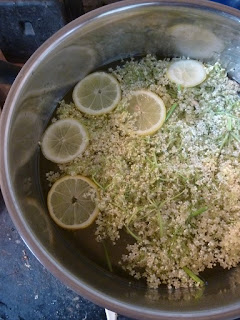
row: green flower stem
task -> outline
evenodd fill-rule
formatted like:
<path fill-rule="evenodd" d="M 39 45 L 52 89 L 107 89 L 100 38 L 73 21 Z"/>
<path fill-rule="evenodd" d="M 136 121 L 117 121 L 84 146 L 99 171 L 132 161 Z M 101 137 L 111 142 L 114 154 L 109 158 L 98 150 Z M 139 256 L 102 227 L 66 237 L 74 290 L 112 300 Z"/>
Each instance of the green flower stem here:
<path fill-rule="evenodd" d="M 188 268 L 186 266 L 184 267 L 183 268 L 184 272 L 191 278 L 196 282 L 200 284 L 202 286 L 204 285 L 204 281 L 202 280 Z"/>
<path fill-rule="evenodd" d="M 203 207 L 195 211 L 190 214 L 191 217 L 195 217 L 199 215 L 208 210 L 208 207 Z"/>
<path fill-rule="evenodd" d="M 170 199 L 171 200 L 173 200 L 177 198 L 184 193 L 185 189 Z"/>
<path fill-rule="evenodd" d="M 180 91 L 182 90 L 182 87 L 179 83 L 177 86 L 177 90 Z"/>
<path fill-rule="evenodd" d="M 176 199 L 177 198 L 184 193 L 185 190 L 182 191 L 173 197 L 169 199 L 170 201 Z M 168 200 L 166 200 L 157 205 L 154 201 L 153 205 L 154 203 L 156 208 L 161 208 Z"/>
<path fill-rule="evenodd" d="M 219 111 L 215 113 L 218 115 L 224 115 L 236 120 L 240 121 L 240 118 L 233 115 L 227 112 L 221 111 L 223 112 Z"/>
<path fill-rule="evenodd" d="M 130 230 L 128 226 L 125 226 L 125 227 L 127 231 L 135 240 L 140 241 L 141 239 Z"/>
<path fill-rule="evenodd" d="M 223 148 L 228 141 L 230 136 L 230 132 L 228 131 L 225 135 L 222 142 L 220 146 L 219 152 L 219 156 L 220 155 Z"/>
<path fill-rule="evenodd" d="M 107 264 L 108 267 L 110 272 L 113 272 L 112 264 L 110 259 L 109 255 L 105 242 L 103 241 L 102 243 L 103 245 L 105 256 Z"/>
<path fill-rule="evenodd" d="M 101 184 L 97 182 L 93 174 L 92 178 L 93 182 L 101 189 L 104 190 L 104 188 Z"/>
<path fill-rule="evenodd" d="M 232 129 L 232 120 L 229 116 L 227 123 L 227 130 L 230 132 Z"/>
<path fill-rule="evenodd" d="M 162 217 L 161 212 L 159 209 L 157 215 L 159 227 L 159 234 L 160 238 L 162 238 L 164 234 L 164 230 L 163 221 Z"/>
<path fill-rule="evenodd" d="M 203 207 L 199 209 L 190 213 L 189 216 L 186 221 L 187 223 L 191 221 L 191 219 L 198 216 L 208 210 L 208 207 Z"/>
<path fill-rule="evenodd" d="M 232 132 L 230 133 L 233 138 L 238 142 L 240 142 L 240 137 L 235 134 Z"/>
<path fill-rule="evenodd" d="M 177 106 L 177 103 L 174 103 L 169 110 L 166 116 L 166 117 L 165 121 L 167 121 L 173 113 L 175 110 Z"/>
<path fill-rule="evenodd" d="M 164 234 L 164 226 L 162 217 L 160 208 L 165 204 L 167 200 L 164 201 L 160 203 L 156 203 L 156 202 L 148 198 L 148 200 L 151 204 L 156 209 L 157 213 L 157 218 L 159 227 L 159 231 L 160 239 Z M 171 198 L 170 200 L 176 199 L 178 197 L 185 191 L 183 189 L 183 191 Z"/>
<path fill-rule="evenodd" d="M 143 207 L 139 206 L 141 207 L 138 207 L 135 213 L 133 213 L 127 221 L 127 225 L 129 225 L 137 215 L 139 212 L 139 211 L 143 209 Z"/>

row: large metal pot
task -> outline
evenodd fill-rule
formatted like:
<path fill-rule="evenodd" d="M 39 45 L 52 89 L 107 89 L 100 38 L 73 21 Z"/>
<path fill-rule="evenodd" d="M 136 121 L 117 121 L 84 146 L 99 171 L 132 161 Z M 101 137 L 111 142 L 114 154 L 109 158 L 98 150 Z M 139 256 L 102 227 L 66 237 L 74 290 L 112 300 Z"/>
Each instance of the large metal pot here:
<path fill-rule="evenodd" d="M 80 79 L 99 66 L 125 57 L 155 53 L 162 57 L 185 56 L 211 61 L 220 60 L 233 79 L 240 80 L 240 12 L 218 4 L 205 1 L 165 0 L 139 1 L 123 1 L 94 11 L 79 18 L 66 26 L 43 44 L 24 66 L 14 83 L 8 96 L 1 118 L 1 188 L 7 207 L 16 226 L 27 245 L 46 268 L 67 285 L 80 294 L 98 304 L 131 317 L 141 319 L 232 319 L 240 316 L 240 266 L 229 271 L 215 270 L 207 275 L 208 285 L 202 290 L 183 290 L 169 291 L 165 288 L 153 291 L 107 272 L 85 256 L 74 242 L 70 241 L 67 232 L 58 229 L 48 216 L 39 177 L 39 148 L 38 143 L 59 99 Z M 192 37 L 192 25 L 198 28 L 197 36 Z M 184 32 L 178 27 L 171 27 L 184 24 Z"/>

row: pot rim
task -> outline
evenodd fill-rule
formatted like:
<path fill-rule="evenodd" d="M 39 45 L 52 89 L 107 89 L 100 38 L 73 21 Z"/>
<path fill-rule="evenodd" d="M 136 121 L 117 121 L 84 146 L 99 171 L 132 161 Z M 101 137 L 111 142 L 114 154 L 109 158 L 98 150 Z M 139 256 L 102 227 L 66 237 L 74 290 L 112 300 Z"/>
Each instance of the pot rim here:
<path fill-rule="evenodd" d="M 0 154 L 0 180 L 1 190 L 9 213 L 18 231 L 25 243 L 31 251 L 46 268 L 57 278 L 66 285 L 79 294 L 99 305 L 131 317 L 140 317 L 146 319 L 164 319 L 168 320 L 181 319 L 221 319 L 227 319 L 239 316 L 240 312 L 240 302 L 225 306 L 206 310 L 190 312 L 184 311 L 180 313 L 176 312 L 163 311 L 154 311 L 149 308 L 137 307 L 120 301 L 102 293 L 89 286 L 85 281 L 74 276 L 65 268 L 56 261 L 33 236 L 27 225 L 22 217 L 20 209 L 14 198 L 13 191 L 10 182 L 10 174 L 8 170 L 8 157 L 7 153 L 8 135 L 8 131 L 15 104 L 27 78 L 28 78 L 35 68 L 53 49 L 72 33 L 83 26 L 98 18 L 131 8 L 159 5 L 162 6 L 181 6 L 185 7 L 190 6 L 197 8 L 220 12 L 225 15 L 228 15 L 240 22 L 240 11 L 235 9 L 218 3 L 202 0 L 200 4 L 198 0 L 153 0 L 149 1 L 139 0 L 124 0 L 94 10 L 81 16 L 75 20 L 69 23 L 58 31 L 42 44 L 24 65 L 11 88 L 5 103 L 0 122 L 0 143 L 1 147 Z"/>

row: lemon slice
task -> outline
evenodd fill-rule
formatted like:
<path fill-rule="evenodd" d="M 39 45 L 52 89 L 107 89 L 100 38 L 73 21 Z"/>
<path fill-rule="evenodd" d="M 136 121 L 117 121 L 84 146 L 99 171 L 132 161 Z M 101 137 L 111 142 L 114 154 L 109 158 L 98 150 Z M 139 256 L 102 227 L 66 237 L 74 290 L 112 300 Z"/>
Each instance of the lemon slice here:
<path fill-rule="evenodd" d="M 68 119 L 59 120 L 49 126 L 45 132 L 42 139 L 41 148 L 43 153 L 45 157 L 53 162 L 61 164 L 66 163 L 72 160 L 81 154 L 85 150 L 88 143 L 88 135 L 85 128 L 79 121 L 70 118 Z"/>
<path fill-rule="evenodd" d="M 111 75 L 104 72 L 96 72 L 87 76 L 78 83 L 74 88 L 72 97 L 75 104 L 81 111 L 87 114 L 92 115 L 99 115 L 103 114 L 108 113 L 114 109 L 120 101 L 121 97 L 121 91 L 120 86 L 117 80 Z"/>
<path fill-rule="evenodd" d="M 166 109 L 163 100 L 156 94 L 146 90 L 140 90 L 133 92 L 127 104 L 127 111 L 133 116 L 134 128 L 135 133 L 139 135 L 149 135 L 155 133 L 159 129 L 160 129 L 164 122 L 166 117 Z"/>
<path fill-rule="evenodd" d="M 167 75 L 170 80 L 171 81 L 175 83 L 184 87 L 193 87 L 198 85 L 203 82 L 206 78 L 206 72 L 204 67 L 202 63 L 198 61 L 194 60 L 178 60 L 180 61 L 173 62 L 170 66 L 167 72 Z"/>
<path fill-rule="evenodd" d="M 97 200 L 99 197 L 97 188 L 95 184 L 89 179 L 83 176 L 66 176 L 61 178 L 55 182 L 48 193 L 47 202 L 49 212 L 52 218 L 59 226 L 64 228 L 73 230 L 85 228 L 89 226 L 94 221 L 98 214 Z"/>

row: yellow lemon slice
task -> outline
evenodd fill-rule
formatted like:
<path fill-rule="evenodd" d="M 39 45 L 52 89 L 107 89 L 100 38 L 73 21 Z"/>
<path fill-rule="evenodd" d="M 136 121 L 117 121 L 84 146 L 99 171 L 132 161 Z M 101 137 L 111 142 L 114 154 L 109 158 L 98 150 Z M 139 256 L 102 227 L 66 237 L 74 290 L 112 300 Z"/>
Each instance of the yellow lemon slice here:
<path fill-rule="evenodd" d="M 41 144 L 41 148 L 43 153 L 45 157 L 53 162 L 61 164 L 71 161 L 78 156 L 84 152 L 89 141 L 87 132 L 83 125 L 78 121 L 70 118 L 68 119 L 58 120 L 49 126 L 46 130 L 43 136 Z"/>
<path fill-rule="evenodd" d="M 51 188 L 48 194 L 47 201 L 48 209 L 50 214 L 52 218 L 60 227 L 73 230 L 85 228 L 92 224 L 96 218 L 98 214 L 97 200 L 99 197 L 97 188 L 95 184 L 89 179 L 83 176 L 66 176 L 56 181 Z"/>
<path fill-rule="evenodd" d="M 121 91 L 120 86 L 117 80 L 111 75 L 107 73 L 103 72 L 96 72 L 87 76 L 78 83 L 75 87 L 72 94 L 73 100 L 76 106 L 83 112 L 90 115 L 99 115 L 103 114 L 108 113 L 114 109 L 120 101 L 121 97 Z"/>
<path fill-rule="evenodd" d="M 206 78 L 206 72 L 204 67 L 202 63 L 198 61 L 194 60 L 178 60 L 180 61 L 173 62 L 170 66 L 167 72 L 167 75 L 170 80 L 171 81 L 175 83 L 184 87 L 193 87 L 198 85 L 203 82 Z"/>
<path fill-rule="evenodd" d="M 163 100 L 159 96 L 152 92 L 147 90 L 139 90 L 132 93 L 130 98 L 127 103 L 127 111 L 129 112 L 133 119 L 134 132 L 139 135 L 149 135 L 155 133 L 159 129 L 160 129 L 164 122 L 166 117 L 166 109 Z"/>

